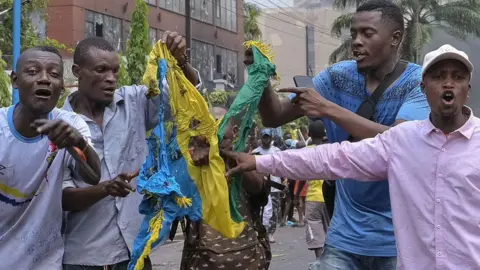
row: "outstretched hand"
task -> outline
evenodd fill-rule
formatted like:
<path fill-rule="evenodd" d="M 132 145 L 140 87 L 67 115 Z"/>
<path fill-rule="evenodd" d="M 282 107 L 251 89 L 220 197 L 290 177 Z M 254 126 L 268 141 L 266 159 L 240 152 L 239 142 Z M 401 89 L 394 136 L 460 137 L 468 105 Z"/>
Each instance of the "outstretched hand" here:
<path fill-rule="evenodd" d="M 111 180 L 107 181 L 101 183 L 101 186 L 108 195 L 115 197 L 126 197 L 130 192 L 134 192 L 136 190 L 130 185 L 130 181 L 139 175 L 139 170 L 135 171 L 137 172 L 131 173 L 122 173 L 118 175 L 118 176 Z"/>
<path fill-rule="evenodd" d="M 230 159 L 235 161 L 236 162 L 236 166 L 229 169 L 226 173 L 227 177 L 236 174 L 252 171 L 256 169 L 256 160 L 254 155 L 252 155 L 245 153 L 229 151 L 222 150 L 221 152 L 222 156 L 223 156 Z"/>

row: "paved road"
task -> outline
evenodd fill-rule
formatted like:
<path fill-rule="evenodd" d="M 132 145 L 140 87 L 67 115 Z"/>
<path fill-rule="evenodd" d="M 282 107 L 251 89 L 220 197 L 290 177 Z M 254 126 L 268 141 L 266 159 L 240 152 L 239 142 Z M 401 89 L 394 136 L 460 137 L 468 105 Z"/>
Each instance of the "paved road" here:
<path fill-rule="evenodd" d="M 273 270 L 301 270 L 308 269 L 308 263 L 314 260 L 314 253 L 307 250 L 305 242 L 305 228 L 279 228 L 275 236 L 277 243 L 272 244 L 272 249 L 273 257 L 270 269 Z M 151 256 L 154 267 L 155 270 L 179 270 L 183 241 L 179 240 L 164 246 L 154 251 Z"/>

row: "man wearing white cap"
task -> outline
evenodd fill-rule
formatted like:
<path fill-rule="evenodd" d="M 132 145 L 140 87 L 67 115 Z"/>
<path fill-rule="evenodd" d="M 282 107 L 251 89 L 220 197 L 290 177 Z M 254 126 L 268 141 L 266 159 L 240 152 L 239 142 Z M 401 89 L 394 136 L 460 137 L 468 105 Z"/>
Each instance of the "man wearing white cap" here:
<path fill-rule="evenodd" d="M 281 196 L 281 192 L 279 189 L 272 187 L 271 192 L 268 199 L 268 204 L 266 205 L 264 210 L 267 214 L 267 216 L 263 218 L 263 224 L 266 228 L 268 233 L 269 241 L 274 244 L 275 240 L 273 236 L 276 230 L 279 217 L 280 213 L 279 212 Z M 281 150 L 273 145 L 272 144 L 272 136 L 273 130 L 269 128 L 265 128 L 261 130 L 261 146 L 260 146 L 252 151 L 252 154 L 259 155 L 271 154 Z M 270 174 L 270 180 L 275 181 L 273 182 L 281 183 L 281 178 Z"/>
<path fill-rule="evenodd" d="M 480 166 L 480 119 L 474 116 L 470 108 L 465 105 L 468 99 L 473 66 L 466 54 L 449 45 L 445 45 L 425 56 L 421 85 L 431 108 L 431 115 L 427 120 L 406 122 L 394 127 L 375 137 L 354 143 L 348 142 L 321 145 L 314 148 L 307 148 L 254 157 L 240 153 L 226 153 L 232 158 L 236 158 L 238 166 L 230 171 L 229 174 L 252 170 L 297 179 L 324 179 L 353 178 L 365 181 L 379 181 L 387 178 L 389 184 L 394 226 L 397 243 L 397 269 L 480 269 Z"/>

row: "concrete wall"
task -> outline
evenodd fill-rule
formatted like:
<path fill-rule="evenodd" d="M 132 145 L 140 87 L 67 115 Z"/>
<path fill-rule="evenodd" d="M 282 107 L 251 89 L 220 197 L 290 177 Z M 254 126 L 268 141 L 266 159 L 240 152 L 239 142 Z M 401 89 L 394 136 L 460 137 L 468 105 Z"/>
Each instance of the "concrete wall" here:
<path fill-rule="evenodd" d="M 293 10 L 288 8 L 263 10 L 259 22 L 264 41 L 272 45 L 277 67 L 277 72 L 281 78 L 280 88 L 294 86 L 293 76 L 298 75 L 308 75 L 307 59 L 308 55 L 307 50 L 307 22 L 314 26 L 314 50 L 315 66 L 311 67 L 313 75 L 328 67 L 328 59 L 331 52 L 341 44 L 340 40 L 335 39 L 330 36 L 330 26 L 334 19 L 341 13 L 325 7 L 319 7 L 306 10 L 298 9 Z"/>

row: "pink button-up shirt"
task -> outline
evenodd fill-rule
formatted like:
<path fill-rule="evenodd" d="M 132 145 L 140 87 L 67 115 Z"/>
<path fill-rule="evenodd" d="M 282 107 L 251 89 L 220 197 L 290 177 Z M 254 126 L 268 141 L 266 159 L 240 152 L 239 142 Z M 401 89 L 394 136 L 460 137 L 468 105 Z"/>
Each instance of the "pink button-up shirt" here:
<path fill-rule="evenodd" d="M 433 126 L 430 120 L 405 122 L 373 138 L 354 143 L 347 142 L 328 144 L 310 148 L 280 152 L 270 155 L 256 156 L 257 171 L 289 178 L 310 180 L 321 179 L 333 180 L 340 178 L 352 178 L 373 181 L 388 179 L 389 183 L 393 218 L 398 252 L 397 269 L 419 270 L 442 269 L 480 269 L 480 119 L 472 115 L 461 128 L 447 136 Z"/>

